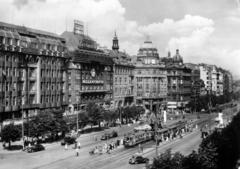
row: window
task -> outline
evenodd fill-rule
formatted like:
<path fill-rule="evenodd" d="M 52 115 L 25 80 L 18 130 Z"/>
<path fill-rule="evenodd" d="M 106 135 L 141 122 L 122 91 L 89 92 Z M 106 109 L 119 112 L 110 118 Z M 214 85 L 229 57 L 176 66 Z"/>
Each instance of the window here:
<path fill-rule="evenodd" d="M 80 79 L 80 74 L 78 72 L 76 75 L 76 79 Z"/>
<path fill-rule="evenodd" d="M 13 105 L 16 106 L 17 104 L 16 96 L 14 96 L 13 99 Z"/>
<path fill-rule="evenodd" d="M 71 73 L 68 73 L 68 79 L 71 80 Z"/>
<path fill-rule="evenodd" d="M 117 78 L 115 78 L 115 82 L 117 85 Z"/>
<path fill-rule="evenodd" d="M 41 96 L 41 103 L 44 103 L 44 96 Z"/>
<path fill-rule="evenodd" d="M 15 82 L 14 81 L 12 90 L 15 91 L 17 90 L 17 83 Z"/>
<path fill-rule="evenodd" d="M 44 83 L 41 83 L 41 90 L 44 90 Z"/>
<path fill-rule="evenodd" d="M 9 83 L 7 81 L 6 86 L 6 91 L 9 91 Z"/>
<path fill-rule="evenodd" d="M 6 97 L 6 106 L 10 106 L 9 97 Z"/>

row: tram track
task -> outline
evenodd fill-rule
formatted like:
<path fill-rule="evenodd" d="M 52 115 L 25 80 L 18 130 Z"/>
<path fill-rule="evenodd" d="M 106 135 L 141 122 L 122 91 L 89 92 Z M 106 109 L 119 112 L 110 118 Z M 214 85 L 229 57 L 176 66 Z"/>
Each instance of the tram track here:
<path fill-rule="evenodd" d="M 137 152 L 138 148 L 138 146 L 134 146 L 136 147 L 130 148 L 120 147 L 117 149 L 111 151 L 110 150 L 111 154 L 107 154 L 105 153 L 101 155 L 91 155 L 87 154 L 79 158 L 73 157 L 62 159 L 53 163 L 38 167 L 36 168 L 50 168 L 52 169 L 61 167 L 59 168 L 78 169 L 92 169 L 101 168 L 105 166 L 120 165 L 124 163 L 133 155 Z M 198 124 L 199 128 L 203 127 L 207 122 L 208 124 L 208 119 L 203 118 L 205 119 L 199 119 L 198 121 L 190 122 L 192 124 Z M 148 141 L 141 145 L 145 148 L 143 149 L 149 148 L 153 148 L 153 146 L 157 143 L 154 141 Z M 177 139 L 162 145 L 161 147 L 170 143 L 179 140 Z M 193 133 L 192 132 L 185 134 L 187 135 L 191 133 Z M 155 150 L 150 150 L 153 151 Z"/>
<path fill-rule="evenodd" d="M 123 148 L 122 147 L 120 152 L 120 150 L 118 151 L 116 150 L 111 153 L 112 154 L 107 154 L 99 155 L 95 157 L 89 159 L 83 163 L 81 163 L 81 169 L 94 169 L 103 167 L 107 165 L 111 165 L 113 163 L 117 163 L 118 165 L 122 163 L 126 160 L 130 158 L 131 156 L 137 152 L 138 148 L 139 147 L 135 147 L 131 148 L 127 148 L 129 149 Z M 198 124 L 199 127 L 203 127 L 207 122 L 208 124 L 208 119 L 204 119 L 191 123 L 194 124 Z M 141 145 L 145 148 L 153 148 L 151 147 L 157 143 L 155 141 L 146 142 L 146 143 Z M 74 169 L 77 168 L 79 168 L 79 166 L 75 166 Z M 171 142 L 175 141 L 177 141 L 179 139 L 176 139 Z M 192 132 L 188 133 L 185 135 L 191 134 L 191 133 Z M 166 144 L 162 145 L 162 146 L 166 145 Z M 170 142 L 169 143 L 166 143 L 169 144 Z M 153 149 L 152 151 L 154 151 Z M 93 161 L 94 159 L 94 163 Z"/>

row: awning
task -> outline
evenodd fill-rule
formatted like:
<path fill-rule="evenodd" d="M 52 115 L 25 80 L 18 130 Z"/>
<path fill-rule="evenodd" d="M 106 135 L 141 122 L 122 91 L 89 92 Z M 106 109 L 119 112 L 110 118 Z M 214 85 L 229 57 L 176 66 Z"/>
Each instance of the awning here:
<path fill-rule="evenodd" d="M 30 43 L 31 41 L 28 37 L 22 36 L 21 37 L 21 41 L 25 41 Z"/>
<path fill-rule="evenodd" d="M 13 33 L 9 31 L 6 31 L 6 34 L 8 38 L 10 38 L 14 39 Z"/>
<path fill-rule="evenodd" d="M 19 34 L 17 33 L 19 32 L 12 32 L 12 33 L 14 37 L 14 39 L 16 39 L 20 40 L 21 38 Z"/>
<path fill-rule="evenodd" d="M 46 44 L 47 42 L 45 38 L 41 37 L 37 37 L 38 41 L 41 43 Z"/>
<path fill-rule="evenodd" d="M 0 29 L 0 37 L 7 37 L 6 32 L 4 30 Z"/>

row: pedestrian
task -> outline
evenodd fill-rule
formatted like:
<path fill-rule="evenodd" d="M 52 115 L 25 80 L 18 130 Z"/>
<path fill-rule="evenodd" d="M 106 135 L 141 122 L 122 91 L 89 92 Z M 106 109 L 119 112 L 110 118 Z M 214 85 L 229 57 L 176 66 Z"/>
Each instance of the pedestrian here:
<path fill-rule="evenodd" d="M 77 146 L 76 149 L 76 156 L 79 156 L 79 150 Z"/>
<path fill-rule="evenodd" d="M 82 148 L 81 147 L 81 144 L 79 140 L 78 145 L 78 149 Z"/>
<path fill-rule="evenodd" d="M 66 142 L 65 145 L 65 150 L 68 150 L 68 146 Z"/>

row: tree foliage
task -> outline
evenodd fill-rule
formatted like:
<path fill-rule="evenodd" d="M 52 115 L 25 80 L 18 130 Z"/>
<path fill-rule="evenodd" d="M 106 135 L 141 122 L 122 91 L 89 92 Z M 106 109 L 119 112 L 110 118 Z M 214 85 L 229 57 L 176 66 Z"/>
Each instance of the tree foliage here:
<path fill-rule="evenodd" d="M 11 142 L 19 141 L 20 140 L 22 136 L 21 130 L 21 128 L 22 130 L 21 125 L 14 125 L 14 123 L 10 123 L 10 124 L 4 126 L 3 130 L 2 131 L 2 140 L 9 143 L 9 147 L 11 146 Z"/>
<path fill-rule="evenodd" d="M 156 159 L 155 159 L 153 164 L 151 168 L 153 169 L 157 168 L 162 169 L 168 168 L 184 169 L 234 169 L 236 165 L 237 160 L 240 159 L 240 133 L 239 135 L 240 127 L 240 111 L 233 119 L 231 123 L 222 130 L 216 130 L 210 135 L 205 139 L 201 142 L 198 152 L 194 151 L 192 153 L 185 157 L 180 154 L 176 155 L 177 154 L 172 154 L 169 150 Z M 173 162 L 174 156 L 177 156 Z M 179 161 L 175 164 L 174 161 Z"/>
<path fill-rule="evenodd" d="M 166 150 L 166 152 L 162 154 L 153 160 L 153 164 L 151 168 L 152 169 L 181 169 L 182 167 L 182 162 L 184 157 L 181 153 L 177 152 L 175 153 L 171 153 L 171 149 L 167 149 L 169 150 Z"/>

